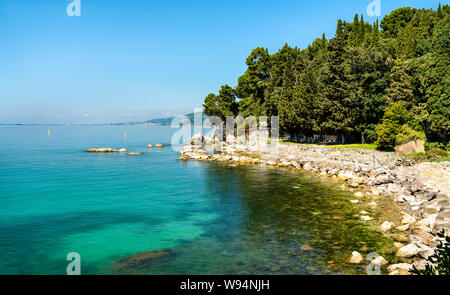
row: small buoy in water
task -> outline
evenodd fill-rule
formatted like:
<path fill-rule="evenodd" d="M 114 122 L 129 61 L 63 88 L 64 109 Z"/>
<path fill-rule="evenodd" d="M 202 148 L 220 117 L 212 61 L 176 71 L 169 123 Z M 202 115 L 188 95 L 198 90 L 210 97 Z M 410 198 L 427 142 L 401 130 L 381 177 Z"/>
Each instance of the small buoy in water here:
<path fill-rule="evenodd" d="M 152 145 L 150 144 L 146 146 L 148 147 L 146 148 L 152 148 Z"/>
<path fill-rule="evenodd" d="M 126 131 L 124 135 L 125 135 L 126 138 L 127 136 L 127 132 Z"/>
<path fill-rule="evenodd" d="M 157 148 L 163 148 L 163 144 L 159 144 L 159 143 L 154 146 Z"/>
<path fill-rule="evenodd" d="M 48 135 L 51 135 L 51 132 L 49 128 L 48 133 Z"/>

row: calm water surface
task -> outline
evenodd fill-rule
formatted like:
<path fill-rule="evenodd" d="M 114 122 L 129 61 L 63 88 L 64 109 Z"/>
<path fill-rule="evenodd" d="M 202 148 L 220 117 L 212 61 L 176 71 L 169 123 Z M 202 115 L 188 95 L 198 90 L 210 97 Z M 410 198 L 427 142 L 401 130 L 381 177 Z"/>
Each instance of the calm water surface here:
<path fill-rule="evenodd" d="M 255 166 L 230 167 L 226 164 L 213 163 L 181 162 L 177 160 L 177 152 L 170 148 L 146 150 L 146 144 L 170 143 L 171 135 L 177 130 L 161 127 L 100 126 L 96 127 L 50 127 L 51 135 L 47 134 L 49 127 L 31 126 L 0 126 L 0 274 L 64 274 L 67 265 L 66 256 L 69 252 L 78 252 L 81 256 L 82 274 L 292 274 L 363 273 L 366 268 L 344 264 L 351 251 L 358 250 L 365 254 L 375 250 L 389 259 L 391 242 L 352 215 L 361 210 L 349 202 L 349 194 L 327 179 L 287 170 Z M 91 154 L 83 151 L 93 147 L 127 148 L 131 152 L 145 152 L 143 156 L 129 156 L 122 154 Z M 123 259 L 144 252 L 146 259 L 140 261 Z M 305 251 L 300 248 L 307 243 L 314 251 Z"/>

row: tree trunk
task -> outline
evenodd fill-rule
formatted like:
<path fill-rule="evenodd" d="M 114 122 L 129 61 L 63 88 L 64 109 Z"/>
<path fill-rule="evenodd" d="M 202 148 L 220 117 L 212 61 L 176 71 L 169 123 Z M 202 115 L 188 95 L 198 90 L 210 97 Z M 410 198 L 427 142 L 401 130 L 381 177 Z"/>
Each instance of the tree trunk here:
<path fill-rule="evenodd" d="M 345 136 L 342 132 L 342 144 L 345 144 Z"/>
<path fill-rule="evenodd" d="M 364 133 L 361 133 L 361 141 L 363 145 L 364 143 L 365 145 L 366 141 Z"/>

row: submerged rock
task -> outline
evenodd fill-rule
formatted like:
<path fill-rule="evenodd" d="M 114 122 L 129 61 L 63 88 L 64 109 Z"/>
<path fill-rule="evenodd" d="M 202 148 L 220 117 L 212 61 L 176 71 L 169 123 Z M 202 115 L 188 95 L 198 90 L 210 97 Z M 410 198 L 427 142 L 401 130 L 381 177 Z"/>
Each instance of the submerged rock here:
<path fill-rule="evenodd" d="M 112 148 L 99 148 L 97 149 L 94 148 L 86 150 L 86 152 L 93 153 L 112 153 L 119 152 L 119 151 Z"/>
<path fill-rule="evenodd" d="M 378 265 L 383 266 L 389 263 L 388 262 L 385 258 L 383 258 L 385 257 L 379 256 L 375 258 L 371 261 L 371 264 L 375 264 Z"/>
<path fill-rule="evenodd" d="M 170 250 L 163 250 L 161 251 L 149 251 L 140 253 L 127 257 L 120 259 L 116 262 L 116 266 L 120 268 L 127 268 L 142 267 L 150 264 L 155 263 L 174 255 L 174 252 Z"/>
<path fill-rule="evenodd" d="M 364 215 L 359 218 L 362 218 L 360 219 L 364 221 L 368 221 L 372 220 L 372 217 Z"/>
<path fill-rule="evenodd" d="M 380 225 L 379 230 L 382 232 L 388 232 L 392 229 L 393 223 L 389 222 L 390 221 L 385 221 L 384 223 Z"/>
<path fill-rule="evenodd" d="M 361 264 L 364 260 L 363 256 L 358 252 L 357 251 L 353 251 L 351 255 L 348 260 L 348 263 L 355 264 Z"/>
<path fill-rule="evenodd" d="M 307 244 L 304 245 L 300 248 L 304 251 L 313 251 L 315 250 L 311 245 Z"/>

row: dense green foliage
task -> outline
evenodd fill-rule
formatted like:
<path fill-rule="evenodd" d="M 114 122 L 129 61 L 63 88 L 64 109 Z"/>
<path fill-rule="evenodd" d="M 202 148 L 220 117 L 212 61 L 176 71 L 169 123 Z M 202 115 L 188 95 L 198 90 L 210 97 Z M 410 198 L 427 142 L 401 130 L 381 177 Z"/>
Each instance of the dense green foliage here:
<path fill-rule="evenodd" d="M 401 127 L 400 131 L 401 132 L 397 134 L 395 144 L 398 145 L 402 145 L 407 143 L 411 141 L 420 140 L 426 141 L 426 136 L 423 132 L 414 130 L 407 124 L 406 124 Z"/>
<path fill-rule="evenodd" d="M 444 241 L 440 241 L 436 248 L 435 253 L 427 259 L 429 263 L 426 266 L 425 270 L 419 270 L 414 266 L 410 273 L 418 275 L 450 275 L 450 237 L 446 236 L 444 230 L 437 235 Z"/>
<path fill-rule="evenodd" d="M 445 150 L 449 152 L 450 152 L 450 142 L 449 142 L 445 145 L 444 143 L 434 142 L 429 142 L 425 144 L 425 149 L 428 150 L 433 148 L 437 148 Z"/>
<path fill-rule="evenodd" d="M 234 89 L 227 85 L 223 86 L 219 95 L 209 94 L 204 102 L 205 114 L 223 116 L 230 115 L 279 116 L 282 131 L 295 135 L 311 136 L 315 134 L 339 135 L 341 139 L 350 138 L 356 142 L 376 142 L 383 148 L 393 147 L 400 132 L 407 137 L 409 133 L 425 134 L 429 142 L 449 142 L 450 135 L 450 6 L 445 5 L 435 10 L 415 9 L 407 7 L 395 10 L 379 23 L 370 24 L 357 15 L 351 23 L 339 19 L 335 36 L 329 40 L 323 35 L 303 50 L 285 45 L 276 53 L 270 55 L 267 49 L 261 47 L 254 49 L 246 60 L 247 70 L 238 80 L 238 84 Z"/>

